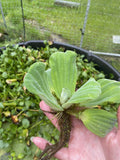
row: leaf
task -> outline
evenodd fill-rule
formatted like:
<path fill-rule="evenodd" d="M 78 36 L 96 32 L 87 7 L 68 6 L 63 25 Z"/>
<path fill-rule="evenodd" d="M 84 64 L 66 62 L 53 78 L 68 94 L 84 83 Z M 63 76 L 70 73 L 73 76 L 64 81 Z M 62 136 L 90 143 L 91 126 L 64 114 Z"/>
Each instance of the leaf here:
<path fill-rule="evenodd" d="M 27 129 L 29 127 L 29 125 L 28 126 L 26 129 L 23 130 L 22 135 L 23 137 L 28 137 L 28 129 Z M 29 123 L 28 123 L 29 124 Z M 27 125 L 26 126 L 27 126 Z M 25 128 L 25 127 L 24 127 Z"/>
<path fill-rule="evenodd" d="M 11 113 L 10 111 L 6 111 L 2 113 L 6 116 L 4 117 L 8 117 L 12 114 Z"/>
<path fill-rule="evenodd" d="M 12 142 L 11 150 L 14 151 L 16 156 L 17 156 L 21 153 L 24 153 L 26 146 L 26 145 L 25 141 L 21 142 L 16 138 L 14 138 Z"/>
<path fill-rule="evenodd" d="M 0 149 L 6 148 L 10 145 L 8 143 L 3 141 L 4 140 L 0 140 Z"/>
<path fill-rule="evenodd" d="M 55 91 L 54 90 L 52 82 L 51 73 L 51 69 L 50 68 L 45 71 L 47 75 L 48 81 L 49 86 L 51 91 Z"/>
<path fill-rule="evenodd" d="M 27 119 L 23 119 L 22 121 L 22 125 L 24 128 L 28 128 L 30 124 L 29 120 Z"/>
<path fill-rule="evenodd" d="M 0 140 L 0 149 L 4 148 L 4 144 L 3 140 Z"/>
<path fill-rule="evenodd" d="M 41 62 L 37 62 L 32 65 L 31 66 L 27 74 L 25 75 L 24 82 L 25 87 L 32 93 L 38 95 L 39 95 L 40 98 L 45 101 L 45 103 L 51 107 L 53 109 L 57 111 L 61 111 L 63 110 L 62 108 L 57 102 L 55 98 L 51 93 L 50 91 L 48 79 L 49 79 L 47 73 L 45 71 L 45 64 Z"/>
<path fill-rule="evenodd" d="M 101 92 L 100 96 L 96 99 L 89 102 L 84 105 L 88 106 L 94 106 L 102 104 L 105 102 L 107 102 L 120 103 L 120 82 L 113 80 L 105 79 L 102 79 L 98 80 L 98 82 L 101 86 Z"/>
<path fill-rule="evenodd" d="M 4 107 L 3 103 L 1 101 L 0 103 L 0 109 L 3 109 Z"/>
<path fill-rule="evenodd" d="M 97 135 L 101 137 L 103 137 L 111 131 L 117 121 L 117 119 L 116 115 L 113 114 L 104 110 L 96 109 L 88 109 L 83 112 L 82 113 L 79 118 L 81 118 L 81 119 L 86 127 L 92 132 Z"/>
<path fill-rule="evenodd" d="M 61 94 L 60 100 L 61 104 L 63 104 L 70 98 L 71 94 L 70 90 L 63 88 Z"/>
<path fill-rule="evenodd" d="M 77 76 L 76 59 L 76 53 L 72 51 L 66 51 L 68 52 L 63 53 L 65 52 L 56 52 L 51 55 L 50 60 L 51 74 L 53 86 L 57 97 L 60 99 L 62 91 L 63 88 L 67 89 L 71 92 L 71 96 L 74 93 L 76 84 Z"/>
<path fill-rule="evenodd" d="M 101 92 L 101 88 L 99 83 L 97 81 L 96 82 L 94 78 L 90 78 L 84 85 L 77 90 L 67 102 L 67 104 L 66 102 L 63 106 L 63 108 L 68 108 L 71 104 L 75 103 L 79 103 L 88 102 L 90 100 L 95 99 L 99 96 Z"/>

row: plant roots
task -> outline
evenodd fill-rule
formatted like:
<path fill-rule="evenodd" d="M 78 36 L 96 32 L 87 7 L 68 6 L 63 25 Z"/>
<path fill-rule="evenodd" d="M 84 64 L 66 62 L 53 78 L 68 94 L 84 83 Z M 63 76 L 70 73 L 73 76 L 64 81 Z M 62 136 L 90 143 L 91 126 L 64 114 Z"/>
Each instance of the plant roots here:
<path fill-rule="evenodd" d="M 51 145 L 47 144 L 45 148 L 41 154 L 39 158 L 41 158 L 38 160 L 50 160 L 51 157 L 52 159 L 52 155 L 53 157 L 55 153 L 67 144 L 70 138 L 71 125 L 70 116 L 71 115 L 67 114 L 64 110 L 62 113 L 61 111 L 61 116 L 59 120 L 58 118 L 58 123 L 60 127 L 60 136 L 59 141 L 55 144 Z"/>

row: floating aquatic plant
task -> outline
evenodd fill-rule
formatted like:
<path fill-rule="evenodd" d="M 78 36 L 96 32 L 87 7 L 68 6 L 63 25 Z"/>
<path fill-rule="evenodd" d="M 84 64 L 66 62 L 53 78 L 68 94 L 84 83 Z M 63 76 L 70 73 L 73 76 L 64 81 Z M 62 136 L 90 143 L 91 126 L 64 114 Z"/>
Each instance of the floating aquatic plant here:
<path fill-rule="evenodd" d="M 71 126 L 70 119 L 70 115 L 72 115 L 79 119 L 81 119 L 86 127 L 92 132 L 98 136 L 103 137 L 112 130 L 117 121 L 116 115 L 109 112 L 105 110 L 99 108 L 98 106 L 104 104 L 105 102 L 109 102 L 120 103 L 120 82 L 114 80 L 106 79 L 100 79 L 96 81 L 92 76 L 88 81 L 79 88 L 76 88 L 76 84 L 78 75 L 76 64 L 76 53 L 72 51 L 60 52 L 59 51 L 52 54 L 49 59 L 50 68 L 46 70 L 46 65 L 42 62 L 37 62 L 32 65 L 31 66 L 27 74 L 25 75 L 24 82 L 25 87 L 32 93 L 38 95 L 51 109 L 51 114 L 58 114 L 62 117 L 58 119 L 58 123 L 61 129 L 60 142 L 53 145 L 48 145 L 41 155 L 40 158 L 44 156 L 44 160 L 48 160 L 61 148 L 69 141 L 70 135 Z M 46 157 L 43 153 L 47 153 Z"/>

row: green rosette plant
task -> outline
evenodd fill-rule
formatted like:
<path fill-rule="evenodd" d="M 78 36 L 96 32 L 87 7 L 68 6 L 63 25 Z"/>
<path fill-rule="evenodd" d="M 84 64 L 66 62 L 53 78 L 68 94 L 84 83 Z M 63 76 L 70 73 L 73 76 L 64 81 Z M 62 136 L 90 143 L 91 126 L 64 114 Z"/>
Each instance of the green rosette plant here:
<path fill-rule="evenodd" d="M 95 134 L 101 137 L 103 137 L 112 130 L 115 125 L 117 121 L 116 115 L 105 110 L 99 108 L 98 106 L 103 104 L 106 102 L 120 103 L 120 82 L 114 80 L 106 79 L 100 79 L 96 81 L 92 76 L 88 81 L 79 88 L 76 88 L 76 84 L 78 76 L 78 73 L 76 65 L 76 56 L 77 54 L 73 51 L 67 51 L 65 52 L 56 52 L 51 55 L 49 59 L 50 68 L 46 70 L 46 65 L 42 62 L 37 62 L 32 65 L 27 73 L 24 78 L 24 85 L 30 92 L 39 96 L 51 109 L 51 113 L 54 114 L 60 115 L 58 119 L 58 123 L 61 129 L 61 135 L 68 135 L 66 136 L 60 136 L 60 140 L 59 147 L 53 147 L 52 145 L 48 147 L 43 152 L 41 156 L 42 158 L 44 153 L 49 153 L 49 156 L 45 156 L 44 159 L 50 159 L 57 150 L 64 146 L 69 140 L 71 127 L 70 120 L 70 114 L 81 120 L 88 129 Z M 57 142 L 56 146 L 59 144 Z"/>

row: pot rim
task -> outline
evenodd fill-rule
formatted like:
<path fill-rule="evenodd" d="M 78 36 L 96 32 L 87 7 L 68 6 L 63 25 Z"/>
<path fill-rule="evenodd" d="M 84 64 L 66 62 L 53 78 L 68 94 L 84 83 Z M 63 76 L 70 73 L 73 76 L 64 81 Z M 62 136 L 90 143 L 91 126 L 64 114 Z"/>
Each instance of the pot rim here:
<path fill-rule="evenodd" d="M 103 59 L 96 55 L 91 52 L 76 46 L 64 43 L 58 42 L 52 42 L 52 45 L 51 43 L 50 48 L 53 48 L 54 47 L 58 49 L 62 47 L 66 50 L 72 50 L 76 52 L 78 54 L 85 55 L 85 59 L 86 57 L 90 63 L 91 61 L 96 64 L 98 65 L 97 68 L 100 71 L 104 71 L 105 75 L 106 73 L 106 78 L 110 77 L 109 76 L 109 74 L 113 74 L 114 76 L 113 80 L 114 79 L 118 81 L 120 81 L 120 73 L 111 65 Z M 37 49 L 43 47 L 44 49 L 45 45 L 44 40 L 29 40 L 31 41 L 21 42 L 23 43 L 18 43 L 19 46 L 23 46 L 27 47 L 29 46 L 33 48 L 33 49 Z M 6 49 L 6 47 L 2 47 L 1 46 L 0 51 L 2 54 L 2 50 Z"/>

